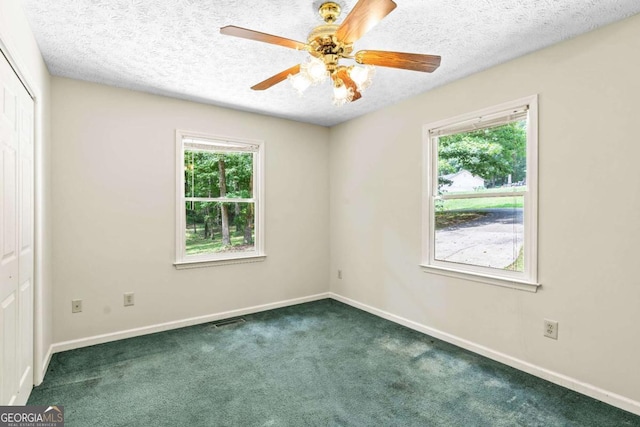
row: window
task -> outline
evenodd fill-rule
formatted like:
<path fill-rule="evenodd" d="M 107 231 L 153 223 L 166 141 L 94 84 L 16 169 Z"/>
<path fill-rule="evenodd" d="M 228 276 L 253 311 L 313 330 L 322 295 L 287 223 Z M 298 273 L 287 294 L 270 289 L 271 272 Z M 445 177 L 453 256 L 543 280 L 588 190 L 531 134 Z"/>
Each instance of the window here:
<path fill-rule="evenodd" d="M 535 291 L 537 282 L 537 97 L 531 97 L 425 126 L 424 147 L 423 207 L 423 265 L 425 271 L 455 276 L 488 283 Z"/>
<path fill-rule="evenodd" d="M 219 264 L 254 261 L 264 259 L 263 194 L 263 143 L 258 141 L 236 140 L 176 131 L 177 149 L 177 224 L 176 228 L 177 254 L 175 264 L 177 268 L 188 268 Z"/>

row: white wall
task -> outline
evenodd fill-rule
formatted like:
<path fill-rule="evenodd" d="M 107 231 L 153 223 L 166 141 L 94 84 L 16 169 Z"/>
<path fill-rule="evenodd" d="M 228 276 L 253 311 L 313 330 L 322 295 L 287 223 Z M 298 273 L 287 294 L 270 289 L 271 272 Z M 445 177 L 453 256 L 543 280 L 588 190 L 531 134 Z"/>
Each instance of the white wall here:
<path fill-rule="evenodd" d="M 52 78 L 52 136 L 55 143 L 53 184 L 54 264 L 54 341 L 61 342 L 318 294 L 328 291 L 328 132 L 327 128 L 61 78 Z M 220 266 L 177 271 L 173 265 L 175 254 L 175 128 L 241 138 L 265 140 L 266 200 L 266 261 L 248 264 Z M 71 314 L 71 299 L 83 299 L 83 313 Z M 123 307 L 124 292 L 135 292 L 135 307 Z"/>
<path fill-rule="evenodd" d="M 50 175 L 51 171 L 50 154 L 50 77 L 23 11 L 19 0 L 1 0 L 0 5 L 0 47 L 7 56 L 35 97 L 35 158 L 36 163 L 35 190 L 36 194 L 35 241 L 36 258 L 35 265 L 35 309 L 38 313 L 34 322 L 35 335 L 34 352 L 35 382 L 40 383 L 48 361 L 49 352 L 52 342 L 52 275 L 51 254 Z"/>
<path fill-rule="evenodd" d="M 635 401 L 626 407 L 640 411 L 640 326 L 640 283 L 638 279 L 640 188 L 638 130 L 640 86 L 640 15 L 504 64 L 331 129 L 330 169 L 331 183 L 331 291 L 345 297 L 489 349 L 505 355 Z M 419 268 L 421 240 L 421 132 L 423 124 L 539 93 L 539 280 L 543 286 L 536 294 L 425 273 Z M 559 320 L 559 341 L 543 338 L 543 318 Z M 343 280 L 337 279 L 336 269 L 342 269 Z"/>

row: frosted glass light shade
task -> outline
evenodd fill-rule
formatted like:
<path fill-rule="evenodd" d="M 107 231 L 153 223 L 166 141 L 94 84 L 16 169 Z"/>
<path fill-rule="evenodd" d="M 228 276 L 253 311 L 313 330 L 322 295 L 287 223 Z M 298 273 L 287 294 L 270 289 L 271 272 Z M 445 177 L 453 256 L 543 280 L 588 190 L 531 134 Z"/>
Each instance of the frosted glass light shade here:
<path fill-rule="evenodd" d="M 327 78 L 329 74 L 326 67 L 325 63 L 321 59 L 314 57 L 310 57 L 309 60 L 301 65 L 301 74 L 305 74 L 308 79 L 314 84 L 321 83 Z"/>
<path fill-rule="evenodd" d="M 372 78 L 375 73 L 375 68 L 369 64 L 364 66 L 353 66 L 349 71 L 349 75 L 356 84 L 359 91 L 361 92 L 370 86 L 372 82 Z"/>
<path fill-rule="evenodd" d="M 292 86 L 297 92 L 301 97 L 304 92 L 313 82 L 308 78 L 306 74 L 302 73 L 298 73 L 294 75 L 289 74 L 287 78 Z"/>
<path fill-rule="evenodd" d="M 347 88 L 344 84 L 338 86 L 334 86 L 333 103 L 334 105 L 339 106 L 344 105 L 344 104 L 352 101 L 354 94 L 353 90 L 351 88 Z"/>

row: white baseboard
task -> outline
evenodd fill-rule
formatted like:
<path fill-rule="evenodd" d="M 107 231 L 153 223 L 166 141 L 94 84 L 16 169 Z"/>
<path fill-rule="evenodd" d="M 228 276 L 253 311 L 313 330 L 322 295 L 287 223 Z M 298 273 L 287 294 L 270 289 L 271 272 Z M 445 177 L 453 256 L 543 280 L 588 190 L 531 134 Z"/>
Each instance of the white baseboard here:
<path fill-rule="evenodd" d="M 385 319 L 452 344 L 564 387 L 604 402 L 640 416 L 640 402 L 636 401 L 553 371 L 549 370 L 478 344 L 418 323 L 402 317 L 331 292 L 327 292 L 309 296 L 202 316 L 190 318 L 84 338 L 57 343 L 51 345 L 42 365 L 42 377 L 44 377 L 53 353 L 154 333 L 205 323 L 217 320 L 245 315 L 328 298 L 331 298 Z"/>
<path fill-rule="evenodd" d="M 640 416 L 640 402 L 628 398 L 567 376 L 541 367 L 494 350 L 478 344 L 418 323 L 334 293 L 329 293 L 331 298 L 385 319 L 452 344 L 538 377 L 622 409 Z"/>
<path fill-rule="evenodd" d="M 105 334 L 61 342 L 53 344 L 49 354 L 50 358 L 51 352 L 55 353 L 118 340 L 190 326 L 211 322 L 217 320 L 240 316 L 294 305 L 329 298 L 329 292 L 261 305 L 201 316 L 152 325 Z"/>
<path fill-rule="evenodd" d="M 35 386 L 40 385 L 44 379 L 46 373 L 54 351 L 54 345 L 50 345 L 48 350 L 44 358 L 41 362 L 41 365 L 36 367 L 39 371 L 39 374 L 37 378 L 35 378 Z"/>

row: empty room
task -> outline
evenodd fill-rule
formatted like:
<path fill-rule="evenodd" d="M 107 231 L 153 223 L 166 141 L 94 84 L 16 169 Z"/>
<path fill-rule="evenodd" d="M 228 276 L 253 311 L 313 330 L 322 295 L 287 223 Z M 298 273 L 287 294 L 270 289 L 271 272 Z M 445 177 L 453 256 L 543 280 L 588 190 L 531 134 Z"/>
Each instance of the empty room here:
<path fill-rule="evenodd" d="M 320 0 L 253 2 L 194 0 L 0 0 L 0 426 L 640 426 L 640 279 L 635 267 L 640 251 L 638 136 L 640 85 L 640 3 L 636 0 L 596 1 Z"/>

